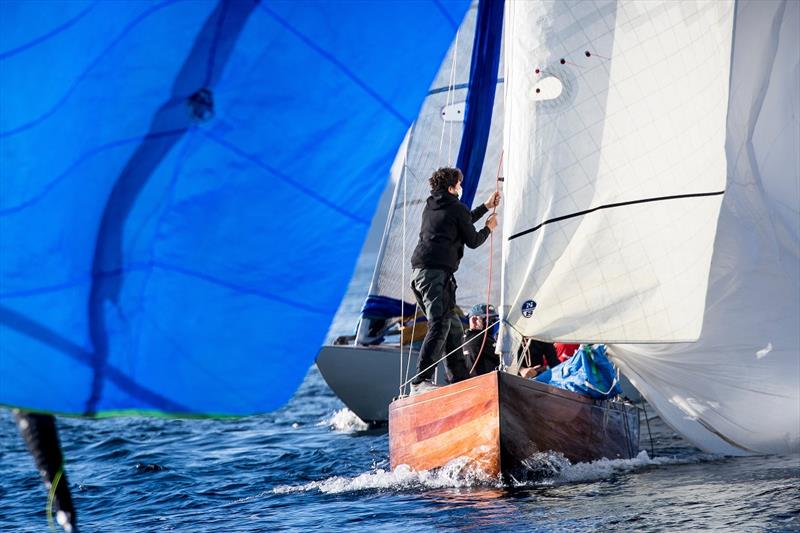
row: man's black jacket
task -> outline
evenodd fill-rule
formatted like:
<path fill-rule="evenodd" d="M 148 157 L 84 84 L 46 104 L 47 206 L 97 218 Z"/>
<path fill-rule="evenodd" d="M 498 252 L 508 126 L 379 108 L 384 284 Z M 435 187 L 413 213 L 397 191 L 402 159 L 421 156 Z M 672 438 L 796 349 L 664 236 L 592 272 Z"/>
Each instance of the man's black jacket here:
<path fill-rule="evenodd" d="M 477 232 L 473 224 L 489 211 L 483 204 L 471 211 L 454 195 L 443 189 L 437 189 L 432 192 L 423 211 L 419 240 L 411 259 L 412 268 L 440 269 L 453 273 L 457 270 L 462 257 L 464 245 L 474 249 L 481 245 L 489 237 L 490 230 L 485 227 Z"/>
<path fill-rule="evenodd" d="M 470 329 L 465 332 L 464 339 L 465 343 L 463 351 L 470 370 L 477 360 L 478 362 L 473 375 L 481 375 L 495 370 L 499 365 L 499 357 L 495 352 L 496 348 L 494 339 L 489 332 L 485 333 L 486 339 L 484 342 L 484 335 L 482 330 L 476 330 Z M 483 346 L 483 351 L 480 350 Z M 480 352 L 480 358 L 478 359 Z"/>

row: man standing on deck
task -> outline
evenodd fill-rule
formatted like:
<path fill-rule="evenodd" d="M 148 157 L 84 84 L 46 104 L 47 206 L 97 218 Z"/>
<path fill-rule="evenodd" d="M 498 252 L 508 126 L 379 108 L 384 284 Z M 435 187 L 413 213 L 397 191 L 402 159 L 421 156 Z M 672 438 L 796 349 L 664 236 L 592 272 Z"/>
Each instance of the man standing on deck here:
<path fill-rule="evenodd" d="M 429 180 L 431 192 L 423 211 L 419 240 L 411 259 L 413 269 L 411 287 L 421 308 L 425 311 L 428 323 L 428 329 L 420 350 L 416 374 L 411 383 L 411 395 L 433 388 L 432 378 L 435 368 L 434 363 L 446 353 L 450 354 L 445 360 L 448 382 L 453 383 L 466 379 L 469 371 L 458 348 L 463 342 L 463 327 L 455 311 L 457 286 L 454 277 L 463 254 L 464 245 L 474 249 L 481 245 L 497 225 L 496 215 L 492 215 L 487 219 L 485 227 L 477 232 L 473 224 L 501 202 L 499 192 L 493 193 L 486 202 L 470 212 L 466 206 L 460 202 L 462 174 L 458 168 L 445 167 L 435 171 Z"/>

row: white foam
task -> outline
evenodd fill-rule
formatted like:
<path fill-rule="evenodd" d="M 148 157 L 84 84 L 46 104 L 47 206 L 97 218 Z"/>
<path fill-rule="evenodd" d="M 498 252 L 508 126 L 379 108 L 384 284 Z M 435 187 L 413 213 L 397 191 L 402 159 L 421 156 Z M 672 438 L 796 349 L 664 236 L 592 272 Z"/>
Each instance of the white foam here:
<path fill-rule="evenodd" d="M 401 490 L 414 490 L 475 487 L 502 487 L 500 480 L 473 468 L 468 458 L 462 457 L 452 461 L 440 469 L 416 472 L 406 465 L 400 465 L 392 471 L 381 469 L 361 474 L 355 477 L 337 476 L 300 485 L 283 485 L 273 489 L 272 494 L 282 494 L 315 491 L 328 494 L 362 491 Z M 650 458 L 646 451 L 641 451 L 634 459 L 602 459 L 587 463 L 572 463 L 559 453 L 549 452 L 536 454 L 525 462 L 533 475 L 534 482 L 529 480 L 516 482 L 513 486 L 536 485 L 551 485 L 599 480 L 615 474 L 637 470 L 645 467 L 698 462 L 703 458 L 682 459 L 671 457 Z"/>
<path fill-rule="evenodd" d="M 699 459 L 688 460 L 671 457 L 657 457 L 651 459 L 646 451 L 642 450 L 637 456 L 631 459 L 601 459 L 586 463 L 572 463 L 559 453 L 549 452 L 534 455 L 526 461 L 526 465 L 533 471 L 539 472 L 542 476 L 538 483 L 543 484 L 555 484 L 596 480 L 606 478 L 614 474 L 633 471 L 646 467 L 691 462 L 695 462 Z"/>
<path fill-rule="evenodd" d="M 280 494 L 310 491 L 317 491 L 330 494 L 370 490 L 404 490 L 442 488 L 454 488 L 491 485 L 500 486 L 499 480 L 486 475 L 482 472 L 470 468 L 467 458 L 457 458 L 438 470 L 415 471 L 406 465 L 400 465 L 392 471 L 381 469 L 371 472 L 364 473 L 353 478 L 338 476 L 321 481 L 317 481 L 295 486 L 281 486 L 273 489 L 273 493 Z"/>
<path fill-rule="evenodd" d="M 350 410 L 346 408 L 343 408 L 333 413 L 330 417 L 323 420 L 317 425 L 328 426 L 335 431 L 348 433 L 367 430 L 369 426 Z"/>
<path fill-rule="evenodd" d="M 769 342 L 766 347 L 762 349 L 757 351 L 756 355 L 757 359 L 761 359 L 771 352 L 773 348 L 771 342 Z"/>

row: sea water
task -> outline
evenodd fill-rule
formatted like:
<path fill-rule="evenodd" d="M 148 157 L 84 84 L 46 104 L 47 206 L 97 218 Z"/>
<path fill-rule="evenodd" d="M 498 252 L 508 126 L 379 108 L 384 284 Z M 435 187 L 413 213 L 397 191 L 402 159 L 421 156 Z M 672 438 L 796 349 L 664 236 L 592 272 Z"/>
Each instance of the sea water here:
<path fill-rule="evenodd" d="M 704 454 L 675 434 L 649 410 L 650 434 L 642 417 L 641 452 L 635 459 L 573 464 L 554 452 L 531 457 L 528 465 L 538 474 L 535 481 L 505 483 L 470 471 L 459 458 L 437 472 L 415 472 L 405 467 L 389 468 L 386 430 L 371 430 L 344 407 L 327 386 L 313 365 L 300 389 L 288 405 L 271 414 L 234 420 L 174 420 L 134 417 L 94 420 L 59 418 L 61 437 L 81 531 L 114 532 L 141 531 L 212 531 L 229 533 L 251 531 L 628 531 L 800 531 L 800 456 L 779 456 L 735 458 Z M 0 531 L 47 531 L 46 493 L 9 412 L 2 410 L 0 422 Z M 371 272 L 371 257 L 362 260 L 329 336 L 351 333 Z"/>

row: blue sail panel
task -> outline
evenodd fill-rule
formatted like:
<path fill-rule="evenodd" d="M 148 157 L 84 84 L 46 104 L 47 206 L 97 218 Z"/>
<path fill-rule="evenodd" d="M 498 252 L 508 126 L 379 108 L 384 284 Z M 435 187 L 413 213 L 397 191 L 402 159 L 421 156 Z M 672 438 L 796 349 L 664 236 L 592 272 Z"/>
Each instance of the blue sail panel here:
<path fill-rule="evenodd" d="M 395 152 L 414 116 L 468 5 L 467 1 L 399 4 L 380 2 L 315 2 L 308 4 L 237 1 L 165 2 L 3 2 L 0 11 L 0 144 L 2 193 L 0 205 L 0 404 L 47 412 L 94 415 L 129 410 L 189 415 L 241 415 L 275 410 L 291 396 L 308 369 L 344 293 Z"/>
<path fill-rule="evenodd" d="M 464 176 L 461 201 L 471 208 L 475 197 L 483 168 L 491 126 L 501 53 L 504 0 L 482 0 L 479 5 L 471 60 L 469 85 L 466 103 L 464 128 L 456 165 L 462 172 Z"/>

